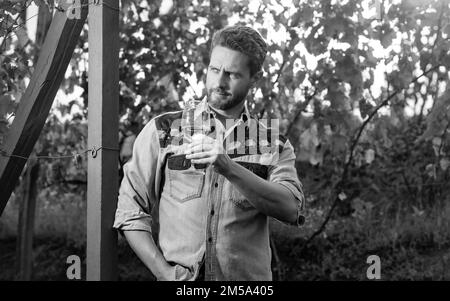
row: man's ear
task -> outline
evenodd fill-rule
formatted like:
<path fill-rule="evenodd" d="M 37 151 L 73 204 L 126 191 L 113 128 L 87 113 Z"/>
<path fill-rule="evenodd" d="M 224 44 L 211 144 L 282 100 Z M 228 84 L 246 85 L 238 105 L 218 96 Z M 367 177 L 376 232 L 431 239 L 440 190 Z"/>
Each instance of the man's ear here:
<path fill-rule="evenodd" d="M 253 88 L 256 84 L 261 78 L 263 74 L 263 70 L 259 71 L 252 76 L 251 81 L 251 85 Z"/>

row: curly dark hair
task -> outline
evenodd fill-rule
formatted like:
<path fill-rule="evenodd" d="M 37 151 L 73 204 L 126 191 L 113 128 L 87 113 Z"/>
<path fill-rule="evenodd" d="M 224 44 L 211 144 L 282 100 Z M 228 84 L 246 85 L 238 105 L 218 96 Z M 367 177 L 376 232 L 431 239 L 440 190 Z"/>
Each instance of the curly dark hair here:
<path fill-rule="evenodd" d="M 215 46 L 220 46 L 227 47 L 227 48 L 238 51 L 246 55 L 250 58 L 250 75 L 252 76 L 261 70 L 263 64 L 266 56 L 267 48 L 267 44 L 258 32 L 252 28 L 240 25 L 226 27 L 215 32 L 212 39 L 210 51 L 210 55 Z"/>

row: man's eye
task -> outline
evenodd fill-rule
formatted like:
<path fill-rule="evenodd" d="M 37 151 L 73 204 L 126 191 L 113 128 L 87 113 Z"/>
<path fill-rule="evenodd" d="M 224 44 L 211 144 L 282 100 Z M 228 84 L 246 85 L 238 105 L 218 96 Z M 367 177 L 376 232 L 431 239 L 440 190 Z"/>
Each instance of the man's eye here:
<path fill-rule="evenodd" d="M 219 72 L 219 69 L 214 67 L 210 67 L 210 70 L 216 73 Z"/>

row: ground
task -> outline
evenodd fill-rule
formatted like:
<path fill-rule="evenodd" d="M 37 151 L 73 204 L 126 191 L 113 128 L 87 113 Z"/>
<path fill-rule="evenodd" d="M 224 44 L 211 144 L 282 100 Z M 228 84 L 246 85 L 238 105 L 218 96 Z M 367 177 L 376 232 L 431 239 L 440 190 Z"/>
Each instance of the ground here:
<path fill-rule="evenodd" d="M 342 235 L 336 234 L 326 238 L 320 237 L 315 240 L 300 255 L 300 250 L 305 240 L 298 238 L 287 238 L 282 235 L 274 235 L 278 254 L 281 260 L 284 273 L 279 276 L 281 280 L 367 280 L 366 273 L 368 266 L 366 259 L 369 254 L 377 254 L 381 259 L 381 274 L 382 280 L 450 280 L 450 244 L 436 244 L 427 240 L 411 245 L 405 240 L 397 244 L 381 247 L 367 248 L 367 241 L 361 240 L 356 236 L 349 240 L 344 239 Z M 36 237 L 34 244 L 34 262 L 32 280 L 67 280 L 66 273 L 68 266 L 66 259 L 70 254 L 79 255 L 82 261 L 82 279 L 85 279 L 85 246 L 63 238 L 55 237 Z M 118 244 L 119 266 L 119 280 L 125 281 L 130 280 L 144 281 L 153 280 L 152 276 L 134 254 L 124 240 L 120 239 Z M 15 280 L 15 261 L 16 239 L 12 237 L 0 240 L 0 280 Z"/>

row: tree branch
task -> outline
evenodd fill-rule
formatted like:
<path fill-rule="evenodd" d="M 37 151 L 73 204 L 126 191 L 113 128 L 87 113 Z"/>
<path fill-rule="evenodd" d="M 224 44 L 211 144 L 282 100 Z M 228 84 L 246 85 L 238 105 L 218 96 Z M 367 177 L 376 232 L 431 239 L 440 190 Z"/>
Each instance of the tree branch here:
<path fill-rule="evenodd" d="M 285 65 L 286 65 L 287 60 L 287 56 L 283 56 L 283 61 L 277 73 L 277 75 L 276 79 L 273 83 L 273 85 L 274 87 L 276 83 L 277 84 L 281 75 L 282 71 L 283 70 Z"/>
<path fill-rule="evenodd" d="M 352 141 L 350 149 L 350 154 L 349 158 L 344 167 L 344 169 L 340 179 L 337 183 L 332 189 L 334 190 L 331 195 L 334 199 L 332 205 L 320 227 L 308 238 L 301 248 L 300 253 L 301 254 L 311 241 L 321 233 L 325 228 L 327 224 L 330 219 L 332 214 L 340 199 L 339 194 L 341 193 L 341 189 L 347 179 L 347 175 L 351 164 L 353 160 L 354 151 L 358 142 L 363 131 L 367 125 L 379 110 L 383 107 L 388 104 L 391 99 L 405 88 L 401 88 L 394 91 L 374 109 L 360 127 L 357 133 Z M 408 85 L 415 82 L 422 77 L 427 75 L 427 74 L 440 67 L 440 64 L 438 64 L 423 73 L 419 76 L 413 79 Z"/>
<path fill-rule="evenodd" d="M 298 121 L 299 116 L 300 118 L 301 112 L 302 112 L 306 109 L 310 102 L 314 97 L 317 93 L 318 91 L 319 90 L 315 89 L 314 93 L 310 95 L 305 98 L 305 102 L 302 103 L 299 107 L 295 114 L 293 119 L 290 123 L 287 129 L 284 134 L 285 137 L 288 137 L 295 123 L 296 124 Z"/>
<path fill-rule="evenodd" d="M 3 40 L 0 46 L 0 50 L 2 50 L 5 45 L 7 40 L 9 36 L 18 26 L 15 27 L 16 24 L 19 19 L 29 6 L 31 5 L 32 1 L 29 1 L 27 4 L 26 2 L 20 13 L 18 13 L 17 17 L 16 17 L 11 25 L 11 26 L 7 31 Z"/>
<path fill-rule="evenodd" d="M 441 153 L 443 145 L 444 145 L 444 140 L 447 133 L 447 129 L 448 130 L 450 126 L 450 122 L 447 122 L 447 124 L 440 138 L 441 138 L 441 142 L 439 146 L 438 153 L 438 157 L 437 159 L 439 162 L 442 157 Z M 437 163 L 439 163 L 438 161 Z"/>
<path fill-rule="evenodd" d="M 436 32 L 436 37 L 432 47 L 431 52 L 433 52 L 436 46 L 441 33 L 442 21 L 442 19 L 445 9 L 444 10 L 445 5 L 445 1 L 442 1 L 440 16 L 439 17 Z"/>
<path fill-rule="evenodd" d="M 404 169 L 401 173 L 401 175 L 406 186 L 407 190 L 410 195 L 413 200 L 415 196 L 415 193 L 414 193 L 410 184 L 406 177 L 406 175 Z"/>

